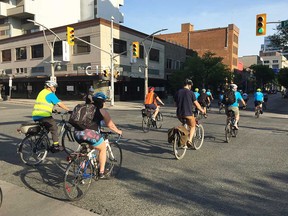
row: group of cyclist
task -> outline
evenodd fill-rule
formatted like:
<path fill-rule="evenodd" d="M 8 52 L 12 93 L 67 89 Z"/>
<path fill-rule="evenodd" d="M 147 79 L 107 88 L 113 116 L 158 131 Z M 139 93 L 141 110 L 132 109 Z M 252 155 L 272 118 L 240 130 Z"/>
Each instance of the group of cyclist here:
<path fill-rule="evenodd" d="M 86 104 L 94 104 L 95 115 L 92 121 L 91 128 L 90 126 L 84 130 L 79 129 L 75 128 L 74 134 L 76 142 L 80 143 L 84 141 L 89 144 L 91 148 L 96 148 L 99 152 L 99 160 L 100 166 L 99 175 L 101 179 L 106 177 L 104 171 L 105 171 L 106 155 L 106 144 L 103 138 L 100 133 L 101 122 L 105 121 L 104 122 L 107 127 L 116 133 L 122 135 L 122 131 L 117 128 L 107 110 L 103 109 L 107 97 L 104 93 L 100 92 L 92 95 L 92 88 L 89 88 L 89 97 L 86 98 Z M 62 102 L 58 98 L 55 93 L 58 86 L 56 82 L 50 80 L 45 82 L 44 88 L 38 95 L 36 99 L 34 107 L 32 113 L 32 120 L 42 122 L 49 132 L 50 130 L 52 136 L 53 144 L 50 150 L 54 153 L 58 152 L 63 150 L 59 145 L 56 122 L 52 115 L 53 108 L 56 105 L 65 110 L 70 112 L 70 109 Z"/>

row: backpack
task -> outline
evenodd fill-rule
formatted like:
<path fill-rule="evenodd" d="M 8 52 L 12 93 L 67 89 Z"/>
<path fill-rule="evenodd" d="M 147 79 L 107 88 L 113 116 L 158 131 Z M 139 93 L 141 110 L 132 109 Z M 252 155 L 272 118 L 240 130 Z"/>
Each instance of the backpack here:
<path fill-rule="evenodd" d="M 230 105 L 236 102 L 235 92 L 230 89 L 231 90 L 229 90 L 225 92 L 223 98 L 222 103 L 226 105 Z"/>
<path fill-rule="evenodd" d="M 201 92 L 199 98 L 198 96 L 198 101 L 201 106 L 206 106 L 207 102 L 206 99 L 207 101 L 207 97 L 206 93 Z"/>
<path fill-rule="evenodd" d="M 175 127 L 168 130 L 168 142 L 171 143 L 173 142 L 175 134 L 178 133 L 180 137 L 180 139 L 178 143 L 178 147 L 183 146 L 187 143 L 188 139 L 189 131 L 183 126 L 177 126 L 179 127 Z"/>
<path fill-rule="evenodd" d="M 95 122 L 93 122 L 96 110 L 95 106 L 92 104 L 79 104 L 77 105 L 76 105 L 71 114 L 68 122 L 74 127 L 79 130 L 90 129 L 92 129 L 93 125 L 98 124 Z"/>

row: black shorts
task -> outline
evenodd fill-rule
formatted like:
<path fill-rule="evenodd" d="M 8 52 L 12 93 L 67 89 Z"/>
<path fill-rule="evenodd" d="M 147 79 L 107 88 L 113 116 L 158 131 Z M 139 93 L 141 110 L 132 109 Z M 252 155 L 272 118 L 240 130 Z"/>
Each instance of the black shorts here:
<path fill-rule="evenodd" d="M 147 108 L 155 110 L 157 108 L 155 104 L 145 104 L 145 108 Z"/>
<path fill-rule="evenodd" d="M 256 107 L 261 104 L 263 103 L 260 101 L 254 101 L 254 103 L 255 107 Z"/>

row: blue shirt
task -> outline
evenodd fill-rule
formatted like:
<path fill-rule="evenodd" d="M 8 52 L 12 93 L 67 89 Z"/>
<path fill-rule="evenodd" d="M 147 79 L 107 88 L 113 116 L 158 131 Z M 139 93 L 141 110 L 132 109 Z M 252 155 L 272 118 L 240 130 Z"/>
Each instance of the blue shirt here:
<path fill-rule="evenodd" d="M 206 92 L 207 96 L 210 96 L 208 97 L 212 96 L 211 92 Z"/>
<path fill-rule="evenodd" d="M 243 99 L 240 92 L 237 91 L 233 94 L 235 94 L 236 102 L 230 105 L 232 107 L 238 107 L 239 105 L 239 103 L 237 103 Z"/>
<path fill-rule="evenodd" d="M 196 100 L 198 100 L 198 98 L 200 95 L 200 93 L 198 92 L 194 92 Z"/>
<path fill-rule="evenodd" d="M 222 101 L 224 96 L 225 95 L 221 94 L 219 96 L 219 100 Z"/>
<path fill-rule="evenodd" d="M 254 101 L 259 101 L 263 102 L 264 100 L 264 96 L 262 92 L 255 92 L 254 95 Z"/>

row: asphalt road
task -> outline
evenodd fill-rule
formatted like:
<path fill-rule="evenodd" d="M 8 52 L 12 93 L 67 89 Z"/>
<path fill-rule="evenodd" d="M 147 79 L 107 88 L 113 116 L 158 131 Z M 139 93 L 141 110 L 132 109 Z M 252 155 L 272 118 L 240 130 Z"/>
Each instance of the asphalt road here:
<path fill-rule="evenodd" d="M 93 182 L 91 189 L 83 199 L 72 204 L 83 209 L 90 210 L 102 215 L 225 215 L 288 215 L 288 176 L 287 172 L 288 164 L 287 160 L 288 146 L 288 128 L 287 124 L 288 114 L 288 100 L 278 95 L 269 95 L 268 109 L 259 119 L 255 119 L 251 99 L 248 103 L 248 109 L 241 112 L 239 135 L 228 144 L 224 138 L 225 114 L 219 114 L 214 106 L 207 119 L 202 120 L 205 131 L 205 139 L 202 148 L 197 151 L 189 149 L 184 158 L 179 161 L 174 158 L 171 145 L 167 143 L 167 130 L 179 123 L 175 116 L 175 108 L 170 106 L 163 107 L 164 121 L 164 127 L 144 134 L 141 129 L 141 121 L 140 108 L 128 109 L 108 109 L 114 120 L 125 132 L 121 144 L 123 151 L 123 168 L 118 179 Z M 16 129 L 22 122 L 30 120 L 31 104 L 14 105 L 8 102 L 0 102 L 1 117 L 0 124 L 0 136 L 1 140 L 0 151 L 0 180 L 22 187 L 28 188 L 36 194 L 51 198 L 60 202 L 67 203 L 63 191 L 63 171 L 66 164 L 64 153 L 54 154 L 49 154 L 45 162 L 37 168 L 28 167 L 22 164 L 16 152 L 17 145 L 24 136 L 16 134 Z"/>

